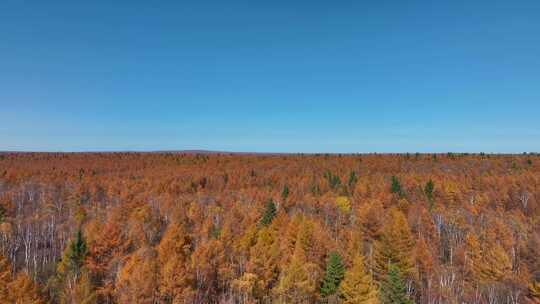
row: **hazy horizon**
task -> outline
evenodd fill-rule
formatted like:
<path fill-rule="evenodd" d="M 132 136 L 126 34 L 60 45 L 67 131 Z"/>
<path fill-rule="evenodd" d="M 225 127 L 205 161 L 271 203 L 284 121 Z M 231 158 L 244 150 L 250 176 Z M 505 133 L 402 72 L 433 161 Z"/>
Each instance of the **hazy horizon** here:
<path fill-rule="evenodd" d="M 322 151 L 306 152 L 291 152 L 269 151 L 226 151 L 216 150 L 194 149 L 185 150 L 179 149 L 173 150 L 82 150 L 78 151 L 66 150 L 0 150 L 0 153 L 55 153 L 83 154 L 88 153 L 159 153 L 201 154 L 244 154 L 277 155 L 296 155 L 300 154 L 311 155 L 320 155 L 324 154 L 335 155 L 405 155 L 412 155 L 416 154 L 425 155 L 441 154 L 439 155 L 456 154 L 481 155 L 481 154 L 494 155 L 540 155 L 540 153 L 535 151 L 511 152 L 462 151 L 449 151 L 431 152 L 411 151 L 399 152 L 385 151 L 379 152 L 375 151 L 355 152 L 326 152 Z"/>

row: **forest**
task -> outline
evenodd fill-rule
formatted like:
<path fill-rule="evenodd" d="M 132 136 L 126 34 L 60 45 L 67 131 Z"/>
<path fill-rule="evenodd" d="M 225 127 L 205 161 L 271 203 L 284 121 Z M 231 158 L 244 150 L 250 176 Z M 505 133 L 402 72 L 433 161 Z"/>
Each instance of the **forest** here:
<path fill-rule="evenodd" d="M 166 152 L 146 153 L 40 153 L 0 152 L 0 303 L 150 303 L 326 303 L 330 304 L 443 303 L 540 303 L 540 155 L 528 153 L 507 155 L 454 153 L 352 154 L 259 154 Z"/>

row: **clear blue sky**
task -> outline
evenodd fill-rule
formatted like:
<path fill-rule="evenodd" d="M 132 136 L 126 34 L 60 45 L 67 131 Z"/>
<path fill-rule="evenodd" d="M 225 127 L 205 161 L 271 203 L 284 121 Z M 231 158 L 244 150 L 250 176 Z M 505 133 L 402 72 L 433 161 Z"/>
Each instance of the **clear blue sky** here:
<path fill-rule="evenodd" d="M 205 149 L 235 151 L 302 152 L 427 152 L 462 151 L 509 152 L 540 151 L 540 0 L 506 1 L 45 1 L 4 0 L 0 2 L 0 150 L 82 151 L 111 150 Z"/>

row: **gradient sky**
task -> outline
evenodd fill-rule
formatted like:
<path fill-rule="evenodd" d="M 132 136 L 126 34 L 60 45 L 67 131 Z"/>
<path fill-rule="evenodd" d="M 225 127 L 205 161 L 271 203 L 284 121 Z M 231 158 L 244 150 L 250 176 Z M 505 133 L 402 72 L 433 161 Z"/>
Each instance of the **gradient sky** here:
<path fill-rule="evenodd" d="M 233 151 L 302 152 L 442 152 L 448 151 L 493 152 L 540 151 L 540 0 L 508 1 L 45 1 L 1 0 L 0 5 L 0 150 L 78 151 L 117 150 L 205 149 Z"/>

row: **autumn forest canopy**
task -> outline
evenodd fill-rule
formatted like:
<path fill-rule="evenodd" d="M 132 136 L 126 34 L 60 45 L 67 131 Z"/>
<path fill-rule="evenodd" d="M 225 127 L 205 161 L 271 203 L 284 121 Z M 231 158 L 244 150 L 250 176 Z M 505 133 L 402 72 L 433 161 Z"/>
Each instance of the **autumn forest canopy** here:
<path fill-rule="evenodd" d="M 509 155 L 483 154 L 248 154 L 172 153 L 0 153 L 0 303 L 337 303 L 350 304 L 423 303 L 540 303 L 540 156 L 535 154 Z"/>

